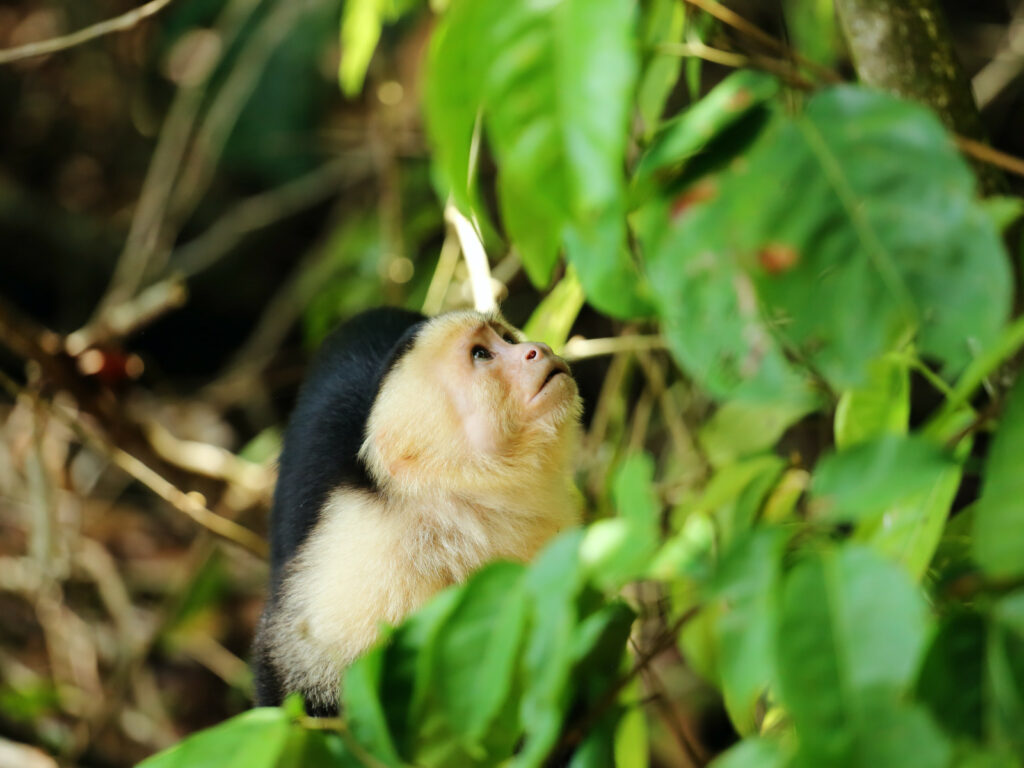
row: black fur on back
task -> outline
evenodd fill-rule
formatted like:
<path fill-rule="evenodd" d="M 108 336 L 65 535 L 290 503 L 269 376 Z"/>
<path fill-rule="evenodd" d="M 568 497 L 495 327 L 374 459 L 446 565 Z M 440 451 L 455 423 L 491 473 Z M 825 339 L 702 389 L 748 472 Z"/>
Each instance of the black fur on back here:
<path fill-rule="evenodd" d="M 271 558 L 271 600 L 277 595 L 284 569 L 311 531 L 329 494 L 340 486 L 374 489 L 373 482 L 357 455 L 363 441 L 368 416 L 384 376 L 401 356 L 411 348 L 416 333 L 426 318 L 422 314 L 395 308 L 378 308 L 360 314 L 343 324 L 325 340 L 302 387 L 287 429 L 279 462 L 279 473 L 270 520 Z"/>
<path fill-rule="evenodd" d="M 305 380 L 285 434 L 270 521 L 271 563 L 270 593 L 258 626 L 253 652 L 255 698 L 258 706 L 278 706 L 287 693 L 271 658 L 265 633 L 277 608 L 284 571 L 314 527 L 331 492 L 341 486 L 374 489 L 374 483 L 358 457 L 368 417 L 384 377 L 414 343 L 416 334 L 427 318 L 417 313 L 394 308 L 379 308 L 362 313 L 343 324 L 325 340 Z M 337 713 L 337 707 L 306 708 L 312 716 L 331 716 Z"/>

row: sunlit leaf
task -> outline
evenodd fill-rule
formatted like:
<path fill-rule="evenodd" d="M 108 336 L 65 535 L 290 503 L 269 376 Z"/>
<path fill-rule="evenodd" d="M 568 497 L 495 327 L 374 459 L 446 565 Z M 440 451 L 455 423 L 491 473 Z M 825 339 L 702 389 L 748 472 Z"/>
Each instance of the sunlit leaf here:
<path fill-rule="evenodd" d="M 160 753 L 140 763 L 139 768 L 275 768 L 284 748 L 290 727 L 290 716 L 281 708 L 261 708 L 248 711 L 214 727 L 187 738 L 170 749 Z"/>
<path fill-rule="evenodd" d="M 699 434 L 700 443 L 709 461 L 716 466 L 721 466 L 742 457 L 763 451 L 773 446 L 787 429 L 814 408 L 813 401 L 804 402 L 755 403 L 735 400 L 724 403 L 705 424 Z"/>
<path fill-rule="evenodd" d="M 869 364 L 867 378 L 864 384 L 843 393 L 836 408 L 834 431 L 836 446 L 840 449 L 887 434 L 906 434 L 910 412 L 910 388 L 908 367 L 906 362 L 896 358 L 884 357 Z"/>
<path fill-rule="evenodd" d="M 627 459 L 617 472 L 613 486 L 613 496 L 619 517 L 599 521 L 589 526 L 580 551 L 580 556 L 598 583 L 610 589 L 615 588 L 644 574 L 658 545 L 658 538 L 660 506 L 652 487 L 654 468 L 653 460 L 647 454 L 635 454 Z"/>
<path fill-rule="evenodd" d="M 779 743 L 766 739 L 746 739 L 732 747 L 714 760 L 711 764 L 711 768 L 786 768 L 789 758 L 786 752 Z"/>

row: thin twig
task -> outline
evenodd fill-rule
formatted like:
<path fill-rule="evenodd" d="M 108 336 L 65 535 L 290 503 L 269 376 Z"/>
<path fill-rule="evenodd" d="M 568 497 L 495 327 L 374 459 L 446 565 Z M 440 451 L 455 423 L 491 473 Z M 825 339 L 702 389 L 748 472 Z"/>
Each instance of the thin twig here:
<path fill-rule="evenodd" d="M 428 316 L 436 315 L 443 309 L 446 296 L 456 269 L 460 252 L 460 247 L 453 228 L 449 228 L 441 247 L 440 253 L 421 311 Z"/>
<path fill-rule="evenodd" d="M 120 468 L 176 508 L 210 531 L 238 545 L 262 558 L 268 557 L 267 543 L 255 533 L 233 521 L 211 511 L 199 499 L 198 494 L 183 492 L 172 483 L 140 460 L 93 431 L 86 430 L 81 421 L 69 417 L 53 404 L 39 399 L 46 404 L 50 413 L 67 425 L 86 443 L 95 447 Z M 22 387 L 0 370 L 0 384 L 14 399 L 22 394 Z"/>
<path fill-rule="evenodd" d="M 172 0 L 150 0 L 150 2 L 123 14 L 63 36 L 35 42 L 12 48 L 0 49 L 0 65 L 19 60 L 50 54 L 67 49 L 106 35 L 130 29 L 146 18 L 156 14 L 169 4 Z"/>
<path fill-rule="evenodd" d="M 649 335 L 645 336 L 628 334 L 623 336 L 592 339 L 587 339 L 580 337 L 574 337 L 568 340 L 563 350 L 562 356 L 569 361 L 574 361 L 592 357 L 618 354 L 626 352 L 634 352 L 665 349 L 666 345 L 665 339 L 657 335 Z"/>
<path fill-rule="evenodd" d="M 166 313 L 183 306 L 187 299 L 187 292 L 181 277 L 175 276 L 144 290 L 131 299 L 115 306 L 92 322 L 68 335 L 65 341 L 65 348 L 69 354 L 76 356 L 93 346 L 110 340 L 127 336 L 149 324 Z"/>
<path fill-rule="evenodd" d="M 957 134 L 953 134 L 954 138 L 959 149 L 964 153 L 976 159 L 1007 171 L 1016 175 L 1024 177 L 1024 160 L 1001 151 L 979 141 Z"/>
<path fill-rule="evenodd" d="M 654 50 L 658 53 L 671 56 L 699 58 L 714 63 L 735 68 L 742 68 L 748 66 L 750 60 L 746 55 L 711 47 L 698 40 L 688 42 L 668 43 L 661 43 L 655 46 Z"/>
<path fill-rule="evenodd" d="M 801 66 L 813 72 L 827 82 L 841 82 L 840 76 L 832 70 L 805 57 L 781 41 L 761 29 L 740 15 L 715 0 L 684 0 L 688 3 L 704 11 L 720 21 L 753 39 L 772 50 L 791 57 Z"/>
<path fill-rule="evenodd" d="M 577 724 L 566 727 L 559 742 L 554 751 L 561 745 L 573 747 L 580 743 L 591 727 L 595 725 L 614 703 L 624 688 L 658 656 L 676 643 L 678 634 L 684 626 L 698 614 L 702 607 L 698 605 L 692 607 L 679 616 L 660 638 L 644 654 L 640 656 L 634 666 L 613 685 L 599 702 L 582 716 Z"/>
<path fill-rule="evenodd" d="M 644 678 L 648 685 L 654 692 L 651 696 L 651 700 L 659 710 L 667 728 L 672 735 L 691 766 L 698 768 L 707 763 L 707 756 L 698 754 L 698 745 L 691 743 L 691 736 L 687 731 L 685 720 L 676 703 L 653 665 L 649 665 L 642 673 Z M 640 650 L 632 637 L 630 643 L 639 656 Z"/>
<path fill-rule="evenodd" d="M 172 255 L 173 268 L 187 277 L 191 277 L 206 269 L 238 245 L 245 236 L 310 207 L 341 190 L 343 181 L 354 170 L 351 157 L 340 157 L 307 174 L 278 187 L 245 199 L 220 218 L 201 235 L 184 245 Z M 359 172 L 357 181 L 365 180 L 365 173 Z"/>
<path fill-rule="evenodd" d="M 339 734 L 355 758 L 367 768 L 388 768 L 387 764 L 378 759 L 364 748 L 355 738 L 345 720 L 339 717 L 327 718 L 322 718 L 307 716 L 300 716 L 297 721 L 299 725 L 309 730 L 333 731 Z"/>

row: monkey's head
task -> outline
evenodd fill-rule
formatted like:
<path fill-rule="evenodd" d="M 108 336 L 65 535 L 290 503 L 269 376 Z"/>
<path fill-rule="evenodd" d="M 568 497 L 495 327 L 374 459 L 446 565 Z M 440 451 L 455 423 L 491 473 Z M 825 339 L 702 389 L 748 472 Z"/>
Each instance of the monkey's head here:
<path fill-rule="evenodd" d="M 517 484 L 543 482 L 546 477 L 566 477 L 577 435 L 581 405 L 576 384 L 566 363 L 542 343 L 529 342 L 499 316 L 472 312 L 456 312 L 436 317 L 419 326 L 383 379 L 367 424 L 366 438 L 360 454 L 377 483 L 391 492 L 420 492 L 444 484 L 439 489 L 472 496 L 475 490 L 490 493 L 503 488 L 514 494 Z"/>

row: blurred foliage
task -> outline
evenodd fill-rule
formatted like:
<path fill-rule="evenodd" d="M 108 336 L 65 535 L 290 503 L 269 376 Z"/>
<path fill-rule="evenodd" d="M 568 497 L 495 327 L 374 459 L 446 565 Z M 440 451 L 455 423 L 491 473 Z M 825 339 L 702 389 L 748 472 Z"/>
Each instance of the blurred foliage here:
<path fill-rule="evenodd" d="M 829 0 L 732 3 L 746 18 L 774 29 L 805 58 L 777 54 L 687 2 L 611 0 L 346 0 L 177 0 L 152 24 L 65 53 L 0 69 L 0 229 L 7 253 L 0 261 L 0 370 L 8 393 L 0 460 L 0 745 L 38 744 L 67 765 L 224 766 L 646 766 L 1024 766 L 1024 497 L 1018 459 L 1024 438 L 1024 388 L 1017 376 L 1024 324 L 1018 313 L 1020 197 L 979 200 L 971 171 L 937 117 L 919 106 L 822 76 L 821 65 L 849 71 Z M 471 304 L 468 278 L 443 212 L 452 204 L 477 225 L 493 258 L 492 277 L 508 318 L 578 361 L 576 373 L 587 402 L 578 477 L 590 513 L 586 527 L 560 535 L 532 564 L 495 563 L 436 597 L 345 672 L 341 717 L 314 721 L 298 702 L 246 712 L 251 684 L 244 660 L 262 596 L 266 566 L 183 517 L 193 503 L 252 529 L 264 530 L 281 430 L 309 353 L 338 321 L 379 302 L 439 311 Z M 118 0 L 0 9 L 0 48 L 54 35 L 131 6 Z M 155 486 L 119 449 L 190 495 L 156 497 Z"/>

